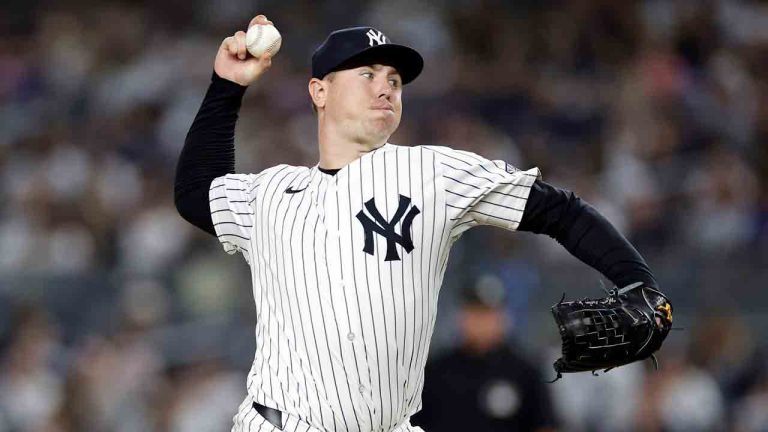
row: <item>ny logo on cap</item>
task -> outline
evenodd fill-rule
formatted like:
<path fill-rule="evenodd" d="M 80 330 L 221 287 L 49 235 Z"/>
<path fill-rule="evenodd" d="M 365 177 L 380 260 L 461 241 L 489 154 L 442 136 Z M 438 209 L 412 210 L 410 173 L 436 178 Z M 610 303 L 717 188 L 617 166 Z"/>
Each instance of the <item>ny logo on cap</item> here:
<path fill-rule="evenodd" d="M 369 39 L 369 46 L 373 47 L 375 42 L 377 46 L 388 43 L 385 35 L 380 31 L 375 30 L 371 28 L 366 34 Z"/>

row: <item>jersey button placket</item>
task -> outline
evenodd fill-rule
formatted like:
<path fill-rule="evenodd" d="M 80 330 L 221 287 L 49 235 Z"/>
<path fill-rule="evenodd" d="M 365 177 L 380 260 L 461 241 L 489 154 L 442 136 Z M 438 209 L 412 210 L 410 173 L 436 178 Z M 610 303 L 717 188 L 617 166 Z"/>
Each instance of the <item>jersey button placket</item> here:
<path fill-rule="evenodd" d="M 326 228 L 329 236 L 329 240 L 333 240 L 337 242 L 338 234 L 337 229 L 338 221 L 338 217 L 340 217 L 336 214 L 337 200 L 337 187 L 336 185 L 337 179 L 335 176 L 334 179 L 329 182 L 327 192 L 327 197 L 326 201 L 329 207 L 333 209 L 331 213 L 333 216 L 327 222 Z"/>
<path fill-rule="evenodd" d="M 335 227 L 336 222 L 333 216 L 335 212 L 336 204 L 336 193 L 333 179 L 328 181 L 323 181 L 321 185 L 326 186 L 323 194 L 324 200 L 320 202 L 320 192 L 318 191 L 314 198 L 315 205 L 318 213 L 320 216 L 320 222 L 328 237 L 329 241 L 335 241 L 338 235 L 337 231 Z M 326 207 L 334 210 L 329 213 L 326 213 Z"/>
<path fill-rule="evenodd" d="M 323 179 L 321 179 L 314 190 L 312 192 L 313 201 L 315 209 L 318 215 L 318 229 L 324 231 L 330 241 L 331 236 L 327 222 L 327 216 L 325 209 L 326 204 L 321 200 L 321 196 L 324 196 L 327 202 L 328 196 L 328 188 Z M 317 257 L 325 262 L 326 256 L 326 249 L 322 243 L 316 251 Z M 324 193 L 321 192 L 324 188 Z"/>

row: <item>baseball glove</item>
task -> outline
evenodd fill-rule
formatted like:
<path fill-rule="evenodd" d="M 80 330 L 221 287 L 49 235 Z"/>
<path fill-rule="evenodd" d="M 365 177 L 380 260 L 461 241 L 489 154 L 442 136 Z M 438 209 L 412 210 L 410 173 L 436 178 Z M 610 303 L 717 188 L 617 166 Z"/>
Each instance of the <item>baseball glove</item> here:
<path fill-rule="evenodd" d="M 653 352 L 658 350 L 671 329 L 672 319 L 672 307 L 666 296 L 657 290 L 646 286 L 641 281 L 625 287 L 611 289 L 605 298 L 563 302 L 565 297 L 551 309 L 562 339 L 562 357 L 555 361 L 554 366 L 557 376 L 553 382 L 561 378 L 563 373 L 590 371 L 594 374 L 596 370 L 602 369 L 606 372 L 613 368 L 650 357 L 654 360 L 654 366 L 659 367 Z"/>

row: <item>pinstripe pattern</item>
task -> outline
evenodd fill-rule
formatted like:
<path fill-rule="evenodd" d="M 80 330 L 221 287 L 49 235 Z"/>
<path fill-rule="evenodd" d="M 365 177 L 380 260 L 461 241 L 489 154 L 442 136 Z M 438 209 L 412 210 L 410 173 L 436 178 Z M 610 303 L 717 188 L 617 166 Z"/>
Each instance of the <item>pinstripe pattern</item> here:
<path fill-rule="evenodd" d="M 284 412 L 284 430 L 341 431 L 418 431 L 407 420 L 420 409 L 424 367 L 435 322 L 438 295 L 451 245 L 471 226 L 486 224 L 514 230 L 519 223 L 531 185 L 539 174 L 537 169 L 521 172 L 500 161 L 490 161 L 472 153 L 434 146 L 405 147 L 388 144 L 350 163 L 333 176 L 313 168 L 279 165 L 255 175 L 232 174 L 215 179 L 210 188 L 210 204 L 213 223 L 226 253 L 241 252 L 250 266 L 257 317 L 255 333 L 257 348 L 247 383 L 248 395 L 234 418 L 233 431 L 276 430 L 250 407 L 253 401 Z M 371 253 L 364 252 L 366 231 L 358 213 L 375 218 L 366 204 L 370 199 L 383 220 L 376 221 L 382 232 L 367 234 L 373 238 Z M 404 218 L 403 197 L 415 208 L 409 232 L 414 248 L 408 253 L 402 242 Z M 398 259 L 384 260 L 393 244 Z M 388 243 L 387 233 L 401 237 Z"/>

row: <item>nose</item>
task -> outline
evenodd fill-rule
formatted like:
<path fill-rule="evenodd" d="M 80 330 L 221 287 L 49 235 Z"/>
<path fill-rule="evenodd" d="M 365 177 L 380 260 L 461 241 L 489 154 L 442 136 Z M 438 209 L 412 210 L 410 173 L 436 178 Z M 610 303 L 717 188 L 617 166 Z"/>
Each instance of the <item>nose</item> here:
<path fill-rule="evenodd" d="M 383 77 L 385 78 L 378 80 L 378 99 L 383 97 L 389 100 L 393 91 L 392 86 L 390 85 L 387 77 Z"/>
<path fill-rule="evenodd" d="M 378 98 L 384 98 L 388 100 L 390 100 L 390 99 L 392 92 L 391 88 L 387 87 L 384 87 L 379 93 Z"/>

